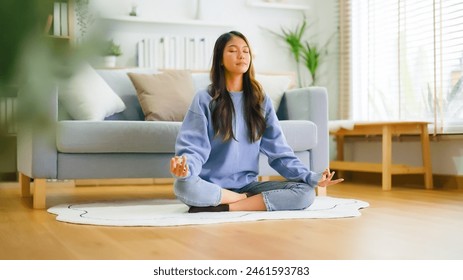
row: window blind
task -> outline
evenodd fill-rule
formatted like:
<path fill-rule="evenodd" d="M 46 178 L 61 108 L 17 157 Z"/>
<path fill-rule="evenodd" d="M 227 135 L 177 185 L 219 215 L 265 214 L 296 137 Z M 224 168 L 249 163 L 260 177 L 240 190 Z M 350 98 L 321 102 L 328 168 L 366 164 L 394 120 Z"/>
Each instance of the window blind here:
<path fill-rule="evenodd" d="M 340 0 L 340 73 L 340 107 L 341 117 L 350 119 L 371 121 L 380 120 L 422 120 L 431 122 L 434 133 L 463 133 L 463 2 L 458 0 L 399 0 L 393 1 L 371 0 L 356 0 L 344 1 Z"/>
<path fill-rule="evenodd" d="M 351 35 L 351 23 L 350 25 L 351 17 L 351 0 L 339 0 L 339 68 L 339 96 L 338 107 L 339 117 L 342 119 L 351 119 L 352 115 L 351 102 L 351 53 L 352 48 Z"/>

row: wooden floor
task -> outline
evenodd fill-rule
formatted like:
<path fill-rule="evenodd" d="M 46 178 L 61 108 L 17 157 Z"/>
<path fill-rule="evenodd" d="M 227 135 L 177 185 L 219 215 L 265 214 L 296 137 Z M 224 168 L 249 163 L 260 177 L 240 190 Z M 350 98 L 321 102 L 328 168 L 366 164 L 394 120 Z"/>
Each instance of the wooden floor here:
<path fill-rule="evenodd" d="M 366 185 L 346 183 L 331 187 L 328 191 L 329 196 L 362 199 L 372 204 L 369 208 L 361 210 L 362 216 L 355 218 L 269 221 L 178 227 L 113 227 L 74 225 L 56 221 L 55 216 L 43 210 L 31 210 L 31 199 L 21 199 L 18 183 L 0 183 L 0 259 L 90 259 L 127 259 L 163 259 L 167 260 L 184 259 L 302 259 L 336 260 L 402 259 L 463 259 L 463 190 L 427 190 L 415 187 L 393 187 L 392 191 L 382 191 L 380 185 Z M 65 182 L 49 184 L 47 207 L 68 202 L 89 202 L 108 199 L 153 198 L 173 197 L 171 186 L 138 186 L 74 187 Z"/>

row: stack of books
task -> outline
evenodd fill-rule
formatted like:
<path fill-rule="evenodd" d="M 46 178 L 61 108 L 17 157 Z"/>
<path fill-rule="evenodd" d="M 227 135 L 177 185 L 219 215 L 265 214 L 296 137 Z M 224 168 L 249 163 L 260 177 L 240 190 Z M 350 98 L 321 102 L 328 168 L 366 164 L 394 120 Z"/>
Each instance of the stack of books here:
<path fill-rule="evenodd" d="M 179 36 L 155 36 L 153 37 L 145 38 L 137 43 L 137 60 L 138 67 L 158 69 L 181 69 L 204 70 L 209 68 L 211 62 L 213 46 L 208 43 L 212 41 L 207 38 L 203 37 Z"/>
<path fill-rule="evenodd" d="M 45 34 L 50 35 L 64 37 L 69 36 L 68 15 L 68 2 L 53 2 L 53 13 L 48 16 L 47 22 L 45 28 Z"/>

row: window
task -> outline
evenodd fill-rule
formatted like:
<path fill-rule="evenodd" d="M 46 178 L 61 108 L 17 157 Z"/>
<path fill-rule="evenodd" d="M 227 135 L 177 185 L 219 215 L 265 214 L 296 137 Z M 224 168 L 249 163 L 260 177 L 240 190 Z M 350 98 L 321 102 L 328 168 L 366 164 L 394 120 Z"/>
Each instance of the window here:
<path fill-rule="evenodd" d="M 433 133 L 463 133 L 463 2 L 459 0 L 398 0 L 394 1 L 374 0 L 354 0 L 346 1 L 340 0 L 341 44 L 341 55 L 349 57 L 340 60 L 340 112 L 344 112 L 342 117 L 357 120 L 377 121 L 382 120 L 421 120 L 431 122 Z M 342 49 L 345 45 L 349 49 Z"/>

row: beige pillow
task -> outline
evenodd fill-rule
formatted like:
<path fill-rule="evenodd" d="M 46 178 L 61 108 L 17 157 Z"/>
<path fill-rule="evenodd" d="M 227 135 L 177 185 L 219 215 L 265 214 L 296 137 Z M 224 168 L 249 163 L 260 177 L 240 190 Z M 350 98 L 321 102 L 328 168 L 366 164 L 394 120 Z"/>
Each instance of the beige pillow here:
<path fill-rule="evenodd" d="M 173 70 L 167 71 L 160 74 L 150 74 L 128 73 L 128 75 L 135 87 L 140 104 L 147 121 L 183 121 L 185 115 L 189 107 L 195 93 L 192 77 L 190 71 L 184 70 Z"/>

